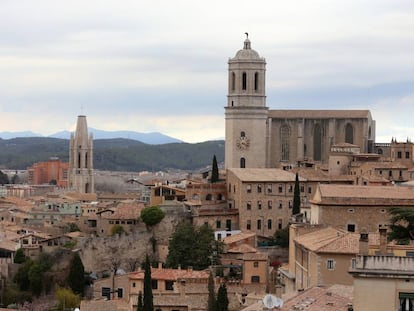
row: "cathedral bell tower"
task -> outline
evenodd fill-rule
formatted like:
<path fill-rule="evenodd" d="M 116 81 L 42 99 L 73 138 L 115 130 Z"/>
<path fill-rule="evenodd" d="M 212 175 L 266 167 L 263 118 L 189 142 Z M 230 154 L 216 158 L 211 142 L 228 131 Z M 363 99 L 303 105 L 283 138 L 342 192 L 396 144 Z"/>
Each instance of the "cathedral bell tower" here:
<path fill-rule="evenodd" d="M 88 135 L 86 116 L 80 115 L 77 120 L 76 132 L 71 134 L 70 142 L 69 161 L 69 188 L 79 193 L 94 193 L 94 182 L 93 159 L 93 139 L 92 134 Z"/>
<path fill-rule="evenodd" d="M 267 164 L 267 127 L 268 107 L 266 107 L 265 82 L 266 61 L 255 50 L 251 49 L 251 43 L 247 36 L 244 42 L 244 47 L 236 53 L 235 57 L 228 60 L 228 101 L 225 110 L 225 168 L 265 168 Z"/>

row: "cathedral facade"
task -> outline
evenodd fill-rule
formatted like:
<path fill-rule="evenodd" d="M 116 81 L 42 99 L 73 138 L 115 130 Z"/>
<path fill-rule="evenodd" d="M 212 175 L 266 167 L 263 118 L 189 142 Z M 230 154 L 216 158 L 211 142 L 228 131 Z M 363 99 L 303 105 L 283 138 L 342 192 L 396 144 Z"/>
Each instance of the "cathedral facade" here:
<path fill-rule="evenodd" d="M 80 115 L 77 119 L 76 132 L 71 134 L 70 142 L 68 178 L 69 182 L 69 188 L 79 193 L 94 193 L 94 181 L 93 158 L 93 139 L 92 134 L 88 135 L 88 130 L 86 116 Z"/>
<path fill-rule="evenodd" d="M 298 164 L 302 162 L 328 163 L 330 148 L 333 144 L 347 143 L 359 146 L 361 153 L 373 152 L 375 140 L 375 123 L 369 110 L 270 110 L 266 104 L 265 82 L 266 60 L 252 49 L 250 40 L 247 38 L 242 49 L 237 52 L 234 58 L 228 60 L 228 88 L 227 105 L 225 109 L 225 168 L 275 168 Z"/>

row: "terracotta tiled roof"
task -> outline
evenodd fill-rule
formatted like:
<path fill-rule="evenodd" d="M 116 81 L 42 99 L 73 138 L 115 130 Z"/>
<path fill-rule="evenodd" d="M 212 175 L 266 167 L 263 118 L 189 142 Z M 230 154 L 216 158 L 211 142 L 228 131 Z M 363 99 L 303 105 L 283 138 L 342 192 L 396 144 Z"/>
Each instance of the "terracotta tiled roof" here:
<path fill-rule="evenodd" d="M 399 205 L 403 203 L 410 205 L 414 205 L 414 193 L 410 187 L 386 186 L 365 186 L 343 185 L 338 185 L 320 184 L 319 189 L 321 197 L 321 200 L 311 200 L 312 203 L 321 204 L 341 204 L 356 205 L 360 204 L 369 205 L 375 205 L 394 204 L 398 201 Z"/>
<path fill-rule="evenodd" d="M 208 279 L 210 273 L 206 271 L 197 271 L 190 269 L 169 269 L 151 268 L 151 278 L 159 280 L 171 280 L 173 281 L 181 279 Z M 130 274 L 130 279 L 144 279 L 144 270 L 140 270 Z"/>
<path fill-rule="evenodd" d="M 255 253 L 259 251 L 255 248 L 247 244 L 242 244 L 228 250 L 227 252 L 230 253 Z"/>
<path fill-rule="evenodd" d="M 364 118 L 371 118 L 370 110 L 270 110 L 268 115 L 272 118 L 297 119 L 297 118 L 302 119 L 323 119 L 336 118 L 351 119 L 355 118 L 359 119 Z"/>
<path fill-rule="evenodd" d="M 243 257 L 242 257 L 244 261 L 264 260 L 266 260 L 268 259 L 268 255 L 267 253 L 263 253 L 258 252 L 254 253 L 247 253 L 243 254 Z"/>
<path fill-rule="evenodd" d="M 244 240 L 256 236 L 256 233 L 254 232 L 248 231 L 245 231 L 226 237 L 223 239 L 223 243 L 225 244 L 229 244 Z"/>
<path fill-rule="evenodd" d="M 280 311 L 302 310 L 311 311 L 348 311 L 348 305 L 352 303 L 353 293 L 353 286 L 335 285 L 329 288 L 319 287 L 313 287 L 300 293 L 296 296 L 286 301 Z"/>
<path fill-rule="evenodd" d="M 274 168 L 269 169 L 255 168 L 232 168 L 228 170 L 231 172 L 239 179 L 243 182 L 276 182 L 280 181 L 287 182 L 294 182 L 296 177 L 294 173 L 285 170 Z M 300 181 L 306 181 L 302 178 L 299 178 Z"/>
<path fill-rule="evenodd" d="M 348 232 L 330 227 L 308 233 L 295 238 L 295 242 L 316 253 L 326 253 L 349 254 L 357 254 L 359 251 L 359 242 L 360 234 Z M 376 232 L 372 234 L 369 234 L 369 245 L 379 245 L 379 236 Z"/>
<path fill-rule="evenodd" d="M 103 218 L 110 219 L 138 219 L 143 208 L 144 208 L 144 203 L 126 204 L 120 203 L 117 207 L 113 209 L 114 213 L 103 213 Z"/>

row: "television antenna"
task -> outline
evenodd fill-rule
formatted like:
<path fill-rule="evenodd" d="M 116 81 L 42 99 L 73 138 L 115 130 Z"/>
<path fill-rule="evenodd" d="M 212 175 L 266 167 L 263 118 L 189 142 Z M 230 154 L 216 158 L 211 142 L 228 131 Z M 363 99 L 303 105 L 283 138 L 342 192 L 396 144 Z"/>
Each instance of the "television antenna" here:
<path fill-rule="evenodd" d="M 278 309 L 282 307 L 283 305 L 283 300 L 270 294 L 266 294 L 263 299 L 263 304 L 266 308 L 272 310 L 270 309 L 276 308 Z"/>

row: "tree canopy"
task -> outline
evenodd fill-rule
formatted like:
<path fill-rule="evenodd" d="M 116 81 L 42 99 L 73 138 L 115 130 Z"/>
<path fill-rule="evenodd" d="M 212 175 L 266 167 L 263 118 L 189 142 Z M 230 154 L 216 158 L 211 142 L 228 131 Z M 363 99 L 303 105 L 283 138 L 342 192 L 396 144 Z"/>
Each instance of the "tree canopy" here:
<path fill-rule="evenodd" d="M 216 156 L 215 154 L 213 158 L 212 168 L 211 183 L 214 183 L 219 181 L 219 173 L 217 161 Z"/>
<path fill-rule="evenodd" d="M 153 300 L 152 288 L 151 267 L 150 261 L 148 255 L 146 255 L 145 265 L 144 272 L 144 283 L 143 304 L 143 311 L 154 311 Z"/>
<path fill-rule="evenodd" d="M 84 276 L 84 266 L 80 257 L 78 253 L 75 253 L 75 254 L 72 259 L 70 265 L 70 269 L 67 281 L 70 287 L 74 293 L 83 296 L 84 290 L 85 281 Z"/>
<path fill-rule="evenodd" d="M 216 244 L 214 238 L 214 234 L 211 228 L 207 224 L 197 228 L 189 223 L 184 222 L 178 225 L 169 243 L 169 251 L 166 262 L 167 267 L 177 268 L 179 264 L 183 269 L 191 266 L 196 270 L 201 270 L 207 268 L 211 263 L 212 256 L 214 256 L 214 251 L 220 251 L 216 249 Z"/>
<path fill-rule="evenodd" d="M 216 304 L 216 311 L 228 311 L 229 299 L 228 301 L 227 290 L 225 283 L 222 283 L 219 288 L 218 290 Z"/>
<path fill-rule="evenodd" d="M 294 189 L 293 207 L 292 211 L 292 215 L 295 215 L 300 213 L 300 191 L 299 178 L 298 173 L 296 173 Z"/>
<path fill-rule="evenodd" d="M 396 207 L 390 209 L 389 212 L 391 216 L 390 223 L 391 223 L 389 227 L 391 231 L 388 234 L 388 240 L 396 240 L 398 244 L 411 244 L 414 240 L 414 210 L 405 208 Z"/>
<path fill-rule="evenodd" d="M 160 207 L 156 206 L 152 206 L 142 209 L 141 214 L 140 216 L 143 222 L 148 226 L 153 226 L 157 224 L 165 217 L 165 213 Z"/>

